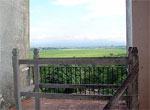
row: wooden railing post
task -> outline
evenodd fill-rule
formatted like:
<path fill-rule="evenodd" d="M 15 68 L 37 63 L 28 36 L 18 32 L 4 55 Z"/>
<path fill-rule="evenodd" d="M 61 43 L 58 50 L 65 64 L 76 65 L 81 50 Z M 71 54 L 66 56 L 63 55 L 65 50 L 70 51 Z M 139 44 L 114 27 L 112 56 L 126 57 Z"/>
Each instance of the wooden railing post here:
<path fill-rule="evenodd" d="M 128 95 L 132 96 L 131 97 L 131 101 L 128 101 L 128 105 L 129 109 L 137 110 L 138 108 L 138 73 L 137 75 L 133 80 L 131 84 L 129 86 L 128 91 Z M 133 65 L 129 65 L 128 70 L 130 74 L 132 69 L 132 68 L 136 67 L 136 70 L 137 68 L 139 72 L 139 65 L 138 54 L 137 56 L 138 52 L 138 51 L 136 47 L 131 48 L 130 46 L 129 50 L 129 56 L 128 54 L 129 58 L 130 59 L 131 59 L 133 63 L 131 64 Z"/>
<path fill-rule="evenodd" d="M 40 76 L 39 73 L 39 69 L 38 64 L 36 61 L 34 64 L 34 80 L 35 88 L 35 92 L 40 92 L 39 83 Z M 36 96 L 35 99 L 35 110 L 40 110 L 40 97 Z M 39 52 L 38 49 L 34 49 L 34 56 L 33 57 L 35 61 L 38 60 L 39 56 Z"/>
<path fill-rule="evenodd" d="M 19 63 L 19 53 L 17 48 L 14 48 L 12 52 L 13 55 L 12 58 L 13 74 L 14 80 L 14 96 L 16 108 L 16 110 L 22 110 L 21 98 L 20 95 L 21 86 L 20 82 L 21 84 L 20 80 L 20 76 Z"/>

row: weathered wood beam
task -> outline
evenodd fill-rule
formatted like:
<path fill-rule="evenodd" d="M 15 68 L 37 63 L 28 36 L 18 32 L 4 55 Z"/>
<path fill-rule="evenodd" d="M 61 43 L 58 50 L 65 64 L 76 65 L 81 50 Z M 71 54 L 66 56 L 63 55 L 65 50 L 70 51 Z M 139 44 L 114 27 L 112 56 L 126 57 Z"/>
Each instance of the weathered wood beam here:
<path fill-rule="evenodd" d="M 35 64 L 33 63 L 40 64 L 60 64 L 64 65 L 71 64 L 77 64 L 75 65 L 85 64 L 100 65 L 100 64 L 103 65 L 108 65 L 115 64 L 113 65 L 118 64 L 116 65 L 123 64 L 128 64 L 133 63 L 126 57 L 98 57 L 94 58 L 94 57 L 92 58 L 46 58 L 30 59 L 21 59 L 19 60 L 19 64 Z"/>
<path fill-rule="evenodd" d="M 131 97 L 131 101 L 129 101 L 127 102 L 128 106 L 129 109 L 132 110 L 138 110 L 139 105 L 138 96 L 138 74 L 137 77 L 135 77 L 130 85 L 129 84 L 128 91 L 128 95 L 132 96 Z M 131 47 L 127 50 L 129 51 L 128 54 L 128 58 L 133 61 L 134 65 L 135 64 L 135 57 L 136 59 L 139 57 L 137 55 L 138 51 L 136 47 Z M 129 74 L 131 70 L 133 66 L 133 65 L 129 65 L 128 68 Z M 137 61 L 139 60 L 136 60 Z"/>
<path fill-rule="evenodd" d="M 80 89 L 84 88 L 87 89 L 91 89 L 89 88 L 94 89 L 100 89 L 101 88 L 106 89 L 110 88 L 108 89 L 118 88 L 119 86 L 119 85 L 105 84 L 39 84 L 40 88 L 65 88 L 78 89 L 76 88 Z"/>
<path fill-rule="evenodd" d="M 14 84 L 14 96 L 16 108 L 16 110 L 22 110 L 22 106 L 20 94 L 21 87 L 20 76 L 19 61 L 19 52 L 17 48 L 14 48 L 12 52 L 13 55 L 12 58 L 13 74 Z"/>
<path fill-rule="evenodd" d="M 48 98 L 55 99 L 65 99 L 80 100 L 92 100 L 90 99 L 95 100 L 108 100 L 113 96 L 111 95 L 82 95 L 72 94 L 68 94 L 54 93 L 35 93 L 31 92 L 33 93 L 29 92 L 31 93 L 27 92 L 21 92 L 21 96 L 32 97 Z M 130 96 L 122 96 L 121 100 L 130 100 Z"/>
<path fill-rule="evenodd" d="M 39 73 L 39 69 L 38 64 L 36 61 L 34 64 L 34 80 L 35 88 L 35 92 L 40 92 L 39 83 L 40 76 Z M 40 98 L 39 97 L 35 97 L 35 110 L 40 110 Z M 38 49 L 34 49 L 34 56 L 33 57 L 35 61 L 38 60 L 39 54 L 39 50 Z"/>

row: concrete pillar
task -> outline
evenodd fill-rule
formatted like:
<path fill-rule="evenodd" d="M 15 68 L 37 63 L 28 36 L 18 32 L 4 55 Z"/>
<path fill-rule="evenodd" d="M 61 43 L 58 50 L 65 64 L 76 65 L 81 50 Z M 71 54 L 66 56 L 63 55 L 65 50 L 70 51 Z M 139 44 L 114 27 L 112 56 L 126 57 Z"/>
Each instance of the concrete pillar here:
<path fill-rule="evenodd" d="M 1 93 L 3 97 L 5 102 L 5 106 L 9 107 L 8 106 L 14 103 L 13 94 L 13 83 L 12 64 L 12 49 L 15 48 L 19 48 L 21 58 L 25 58 L 29 57 L 29 0 L 0 0 L 0 95 Z M 25 73 L 21 73 L 22 79 L 22 85 L 25 85 Z"/>
<path fill-rule="evenodd" d="M 150 73 L 149 68 L 149 61 L 150 61 L 149 57 L 150 49 L 149 47 L 150 43 L 149 37 L 150 27 L 149 29 L 150 23 L 150 13 L 149 9 L 150 3 L 149 5 L 149 0 L 132 0 L 132 1 L 129 6 L 131 5 L 132 6 L 132 10 L 129 8 L 131 7 L 126 7 L 132 12 L 128 12 L 127 16 L 128 15 L 130 15 L 130 20 L 126 21 L 128 22 L 128 26 L 130 25 L 130 21 L 132 18 L 132 36 L 130 35 L 130 31 L 128 31 L 127 38 L 128 41 L 127 45 L 130 46 L 134 46 L 138 47 L 139 53 L 139 63 L 140 63 L 138 84 L 139 102 L 139 109 L 142 110 L 148 110 L 150 109 L 149 106 L 149 91 L 150 87 L 149 82 L 150 79 L 149 78 Z M 129 14 L 132 13 L 132 16 Z"/>
<path fill-rule="evenodd" d="M 133 45 L 138 47 L 139 51 L 140 70 L 139 73 L 140 73 L 139 76 L 139 107 L 141 110 L 144 109 L 149 109 L 149 85 L 150 87 L 149 82 L 149 43 L 150 45 L 149 38 L 149 30 L 150 32 L 149 25 L 149 19 L 150 15 L 149 6 L 149 1 L 147 0 L 134 0 L 132 3 L 133 22 Z"/>

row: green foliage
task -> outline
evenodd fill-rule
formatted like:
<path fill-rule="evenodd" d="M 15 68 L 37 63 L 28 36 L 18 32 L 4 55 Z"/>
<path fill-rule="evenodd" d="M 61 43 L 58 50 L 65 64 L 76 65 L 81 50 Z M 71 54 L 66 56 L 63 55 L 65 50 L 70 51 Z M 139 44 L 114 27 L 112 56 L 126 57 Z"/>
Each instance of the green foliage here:
<path fill-rule="evenodd" d="M 105 66 L 96 65 L 98 66 L 92 65 L 77 66 L 75 65 L 57 65 L 53 66 L 55 65 L 50 65 L 48 66 L 44 66 L 40 67 L 40 72 L 41 78 L 40 82 L 43 83 L 63 84 L 109 84 L 120 85 L 122 82 L 126 77 L 126 67 L 124 66 L 117 66 L 113 65 Z M 71 93 L 78 92 L 81 90 L 77 89 L 76 90 L 70 89 L 59 89 L 59 91 L 53 91 L 57 89 L 52 89 L 51 93 L 52 92 L 57 93 Z M 109 89 L 101 91 L 102 92 L 105 94 L 109 94 L 107 92 L 109 91 L 110 94 L 112 94 L 112 89 Z M 45 92 L 50 92 L 50 90 L 45 88 L 41 90 L 43 91 L 41 92 L 47 91 Z M 82 90 L 80 91 L 85 91 L 83 90 Z M 93 89 L 92 91 L 94 91 Z"/>

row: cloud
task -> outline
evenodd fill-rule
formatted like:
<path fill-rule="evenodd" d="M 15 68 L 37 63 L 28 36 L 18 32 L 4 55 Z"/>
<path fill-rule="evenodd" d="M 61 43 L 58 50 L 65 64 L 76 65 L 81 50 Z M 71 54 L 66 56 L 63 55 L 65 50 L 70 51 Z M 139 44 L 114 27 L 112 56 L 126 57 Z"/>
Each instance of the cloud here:
<path fill-rule="evenodd" d="M 41 28 L 32 28 L 31 31 L 31 36 L 32 36 L 30 40 L 33 41 L 39 42 L 50 41 L 64 40 L 69 41 L 67 40 L 74 41 L 81 41 L 85 40 L 83 41 L 90 40 L 104 40 L 102 39 L 109 40 L 107 39 L 114 41 L 125 41 L 126 39 L 125 35 L 126 35 L 124 31 L 120 32 L 116 32 L 115 34 L 115 32 L 103 33 L 94 33 L 88 32 L 80 34 L 76 33 L 78 34 L 73 34 L 73 35 L 68 33 L 68 34 L 51 33 L 50 33 L 48 29 L 47 30 L 45 29 L 42 30 Z"/>
<path fill-rule="evenodd" d="M 97 33 L 99 34 L 95 33 L 90 33 L 86 32 L 88 33 L 78 34 L 71 37 L 71 38 L 75 40 L 103 40 L 103 39 L 107 40 L 110 39 L 108 40 L 119 41 L 125 41 L 126 39 L 125 40 L 126 36 L 125 38 L 125 32 L 115 33 L 105 33 L 101 34 Z"/>
<path fill-rule="evenodd" d="M 55 5 L 68 6 L 73 6 L 81 4 L 83 4 L 87 3 L 87 0 L 56 0 L 51 3 Z"/>
<path fill-rule="evenodd" d="M 33 9 L 29 12 L 32 14 L 39 14 L 41 12 L 40 9 Z"/>
<path fill-rule="evenodd" d="M 108 17 L 123 16 L 125 16 L 125 1 L 121 0 L 91 0 L 93 1 L 89 1 L 89 5 L 86 7 L 89 11 L 90 9 L 90 12 L 87 16 L 83 17 L 83 20 L 88 20 L 93 18 Z"/>
<path fill-rule="evenodd" d="M 32 14 L 39 14 L 43 11 L 40 11 L 45 7 L 41 5 L 36 6 L 38 7 L 33 7 L 32 8 L 33 4 L 37 5 L 34 3 L 31 3 L 30 12 Z M 35 0 L 34 0 L 35 2 L 37 1 Z"/>
<path fill-rule="evenodd" d="M 83 5 L 83 8 L 89 11 L 89 12 L 86 16 L 82 17 L 82 20 L 85 21 L 89 20 L 93 18 L 107 17 L 114 16 L 114 17 L 116 16 L 120 16 L 124 15 L 125 17 L 125 0 L 56 0 L 52 2 L 53 5 L 68 6 L 74 6 Z"/>

